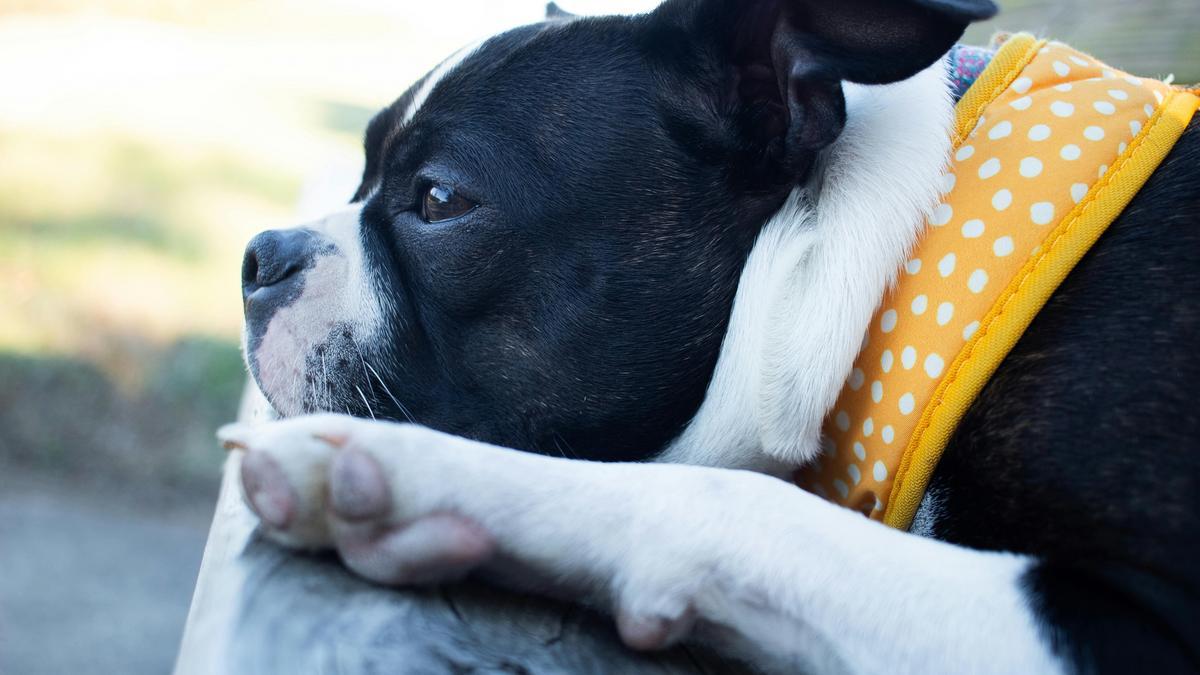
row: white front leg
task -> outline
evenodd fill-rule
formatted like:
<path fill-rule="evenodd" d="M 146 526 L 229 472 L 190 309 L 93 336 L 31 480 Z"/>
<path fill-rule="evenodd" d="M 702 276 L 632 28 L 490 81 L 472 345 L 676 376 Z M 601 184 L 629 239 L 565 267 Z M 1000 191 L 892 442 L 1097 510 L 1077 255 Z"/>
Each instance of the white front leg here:
<path fill-rule="evenodd" d="M 615 612 L 623 639 L 636 648 L 657 648 L 686 637 L 718 641 L 725 649 L 771 669 L 814 672 L 1055 672 L 1060 666 L 1047 649 L 1020 585 L 1030 558 L 973 551 L 901 533 L 824 502 L 786 482 L 751 472 L 662 464 L 605 464 L 559 459 L 508 450 L 414 427 L 330 415 L 222 430 L 227 445 L 249 449 L 243 477 L 250 502 L 263 517 L 266 536 L 296 547 L 336 547 L 352 569 L 385 584 L 435 582 L 476 568 L 522 585 L 566 589 Z"/>

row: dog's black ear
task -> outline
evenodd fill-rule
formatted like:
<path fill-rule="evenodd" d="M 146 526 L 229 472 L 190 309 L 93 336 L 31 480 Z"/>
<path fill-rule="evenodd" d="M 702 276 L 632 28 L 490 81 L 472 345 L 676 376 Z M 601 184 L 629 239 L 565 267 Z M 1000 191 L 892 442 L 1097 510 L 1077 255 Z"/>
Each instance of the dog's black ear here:
<path fill-rule="evenodd" d="M 888 83 L 908 78 L 928 66 L 948 51 L 969 23 L 993 17 L 998 9 L 992 0 L 785 0 L 773 3 L 779 6 L 781 23 L 775 33 L 784 52 L 778 55 L 792 60 L 793 77 L 832 75 L 844 80 L 867 84 Z"/>
<path fill-rule="evenodd" d="M 547 3 L 545 10 L 545 19 L 548 21 L 558 21 L 569 20 L 577 17 L 573 14 L 564 10 L 558 5 L 552 1 Z"/>
<path fill-rule="evenodd" d="M 681 26 L 702 42 L 732 77 L 722 93 L 724 107 L 735 113 L 744 132 L 776 147 L 786 156 L 813 151 L 832 143 L 843 127 L 846 113 L 841 83 L 883 84 L 907 79 L 934 63 L 950 49 L 969 23 L 994 16 L 997 9 L 991 0 L 669 0 L 656 12 L 661 20 Z"/>

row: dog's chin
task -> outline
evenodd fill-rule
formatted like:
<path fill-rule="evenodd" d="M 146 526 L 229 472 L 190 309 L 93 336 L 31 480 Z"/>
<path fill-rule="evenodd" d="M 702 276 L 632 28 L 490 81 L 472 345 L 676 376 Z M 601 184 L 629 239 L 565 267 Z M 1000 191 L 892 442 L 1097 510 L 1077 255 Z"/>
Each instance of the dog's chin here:
<path fill-rule="evenodd" d="M 281 418 L 324 412 L 336 412 L 368 417 L 366 394 L 371 388 L 361 386 L 366 361 L 361 355 L 349 328 L 341 324 L 334 324 L 324 339 L 303 344 L 292 331 L 282 331 L 289 340 L 252 340 L 248 335 L 246 340 L 245 359 L 252 377 L 269 404 Z"/>
<path fill-rule="evenodd" d="M 326 412 L 333 412 L 349 414 L 357 416 L 366 416 L 366 413 L 360 414 L 361 402 L 356 405 L 350 394 L 338 388 L 327 388 L 319 385 L 318 378 L 315 374 L 300 375 L 296 386 L 290 387 L 269 386 L 265 382 L 269 379 L 258 376 L 255 372 L 254 381 L 273 410 L 281 418 L 286 418 Z M 252 362 L 256 359 L 252 354 L 247 360 Z M 269 378 L 272 382 L 277 382 L 279 378 Z M 252 366 L 252 372 L 258 370 Z"/>
<path fill-rule="evenodd" d="M 306 402 L 312 398 L 303 382 L 304 375 L 293 372 L 287 374 L 294 379 L 299 379 L 300 384 L 292 387 L 285 387 L 278 385 L 284 379 L 279 372 L 270 370 L 275 367 L 272 360 L 254 352 L 246 352 L 245 359 L 254 382 L 275 413 L 282 419 L 321 411 L 307 407 Z"/>

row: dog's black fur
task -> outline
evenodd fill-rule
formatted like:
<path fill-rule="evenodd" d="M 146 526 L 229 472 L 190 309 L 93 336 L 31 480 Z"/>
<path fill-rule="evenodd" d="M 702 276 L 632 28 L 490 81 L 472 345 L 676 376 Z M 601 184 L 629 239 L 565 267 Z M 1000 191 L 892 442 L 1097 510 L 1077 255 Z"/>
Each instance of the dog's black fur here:
<path fill-rule="evenodd" d="M 366 134 L 367 166 L 357 199 L 367 199 L 363 217 L 371 266 L 389 275 L 382 285 L 399 290 L 393 325 L 404 327 L 373 360 L 388 364 L 389 385 L 415 420 L 446 431 L 512 447 L 610 460 L 641 459 L 660 451 L 697 411 L 714 368 L 741 270 L 761 226 L 810 169 L 818 150 L 837 136 L 845 117 L 840 79 L 882 83 L 908 77 L 935 59 L 937 46 L 951 43 L 966 22 L 918 6 L 919 20 L 885 0 L 855 0 L 854 9 L 894 15 L 895 30 L 875 35 L 843 35 L 845 3 L 813 2 L 812 26 L 777 35 L 781 4 L 763 1 L 747 12 L 735 2 L 673 2 L 652 15 L 555 22 L 518 29 L 493 39 L 448 75 L 402 131 L 403 143 L 390 142 L 419 84 L 373 119 Z M 445 182 L 481 206 L 448 226 L 423 223 L 417 208 L 424 189 Z M 773 51 L 806 54 L 807 71 L 790 74 L 795 103 L 789 105 L 779 91 Z M 405 419 L 391 398 L 377 392 L 373 414 Z M 965 13 L 988 2 L 945 2 Z M 370 393 L 370 377 L 351 373 L 360 387 Z"/>
<path fill-rule="evenodd" d="M 930 484 L 940 506 L 933 533 L 940 539 L 976 548 L 1028 553 L 1043 559 L 1027 581 L 1057 645 L 1075 662 L 1106 672 L 1192 672 L 1200 670 L 1200 525 L 1200 410 L 1196 389 L 1200 376 L 1200 120 L 1196 120 L 1132 202 L 1073 271 L 1042 310 L 963 419 Z"/>
<path fill-rule="evenodd" d="M 366 170 L 356 200 L 364 200 L 363 229 L 370 265 L 394 293 L 393 335 L 369 354 L 385 373 L 387 396 L 353 368 L 346 369 L 344 386 L 362 386 L 374 417 L 416 421 L 448 432 L 525 450 L 600 460 L 648 460 L 678 434 L 702 402 L 726 331 L 739 275 L 760 227 L 811 169 L 816 153 L 840 131 L 845 114 L 838 81 L 884 82 L 907 78 L 944 51 L 982 4 L 955 0 L 812 2 L 796 33 L 772 38 L 781 10 L 777 2 L 759 2 L 743 12 L 735 2 L 676 0 L 651 16 L 560 21 L 523 28 L 493 39 L 453 71 L 408 124 L 396 131 L 421 82 L 372 121 L 366 135 Z M 1200 525 L 1200 407 L 1195 403 L 1200 367 L 1200 127 L 1195 122 L 1162 167 L 1054 295 L 963 420 L 934 477 L 935 537 L 965 546 L 1028 553 L 1041 559 L 1027 585 L 1054 646 L 1082 671 L 1200 671 Z M 447 185 L 479 206 L 454 222 L 431 224 L 420 218 L 421 197 L 431 185 Z M 899 12 L 893 31 L 843 36 L 845 12 Z M 781 97 L 772 59 L 785 50 L 802 50 L 809 70 L 796 74 L 791 98 Z M 915 15 L 896 8 L 919 5 Z"/>

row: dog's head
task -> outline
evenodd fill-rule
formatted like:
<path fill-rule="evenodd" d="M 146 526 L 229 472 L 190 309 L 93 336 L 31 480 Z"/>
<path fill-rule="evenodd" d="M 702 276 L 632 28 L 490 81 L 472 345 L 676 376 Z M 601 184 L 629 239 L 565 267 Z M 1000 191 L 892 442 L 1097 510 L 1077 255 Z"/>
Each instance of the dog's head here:
<path fill-rule="evenodd" d="M 740 273 L 760 229 L 807 175 L 846 122 L 842 82 L 881 84 L 906 79 L 939 59 L 970 21 L 993 12 L 990 0 L 671 0 L 642 16 L 552 20 L 508 32 L 454 54 L 373 119 L 366 133 L 366 169 L 351 207 L 314 224 L 260 234 L 248 246 L 243 272 L 247 357 L 253 376 L 276 409 L 285 415 L 324 410 L 414 422 L 521 449 L 601 459 L 640 459 L 658 451 L 690 420 L 701 403 L 724 339 Z"/>

